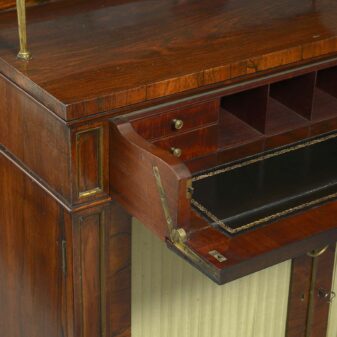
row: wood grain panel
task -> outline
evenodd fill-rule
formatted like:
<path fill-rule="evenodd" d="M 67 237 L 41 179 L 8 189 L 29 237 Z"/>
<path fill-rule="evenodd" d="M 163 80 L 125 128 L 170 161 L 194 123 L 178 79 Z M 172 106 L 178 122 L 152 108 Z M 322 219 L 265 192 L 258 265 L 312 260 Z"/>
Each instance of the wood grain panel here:
<path fill-rule="evenodd" d="M 105 264 L 106 268 L 105 277 L 106 291 L 105 295 L 106 301 L 106 336 L 121 337 L 131 337 L 131 217 L 118 203 L 113 203 L 109 208 L 106 218 L 106 226 L 105 237 L 106 243 Z"/>
<path fill-rule="evenodd" d="M 0 182 L 1 188 L 0 205 L 0 335 L 6 337 L 39 337 L 43 336 L 58 337 L 63 337 L 67 331 L 66 312 L 65 284 L 62 265 L 61 244 L 64 239 L 64 229 L 65 225 L 64 212 L 61 206 L 27 176 L 0 153 Z M 71 306 L 68 312 L 72 311 Z"/>
<path fill-rule="evenodd" d="M 28 10 L 28 28 L 30 45 L 34 58 L 27 64 L 16 59 L 18 41 L 16 16 L 14 11 L 1 13 L 0 70 L 64 119 L 71 120 L 127 106 L 194 90 L 203 89 L 210 85 L 218 86 L 225 81 L 235 81 L 245 76 L 253 77 L 268 71 L 307 63 L 316 58 L 337 56 L 337 26 L 335 18 L 337 8 L 335 0 L 321 0 L 304 2 L 259 0 L 249 4 L 246 0 L 230 1 L 225 6 L 222 0 L 196 2 L 191 0 L 180 1 L 168 0 L 155 3 L 140 1 L 73 0 L 53 3 L 43 6 L 34 6 Z M 259 21 L 255 17 L 255 13 L 259 13 Z"/>
<path fill-rule="evenodd" d="M 0 143 L 8 150 L 42 181 L 58 195 L 70 202 L 71 196 L 71 191 L 70 174 L 68 166 L 70 151 L 69 152 L 70 133 L 65 123 L 55 116 L 51 112 L 0 74 Z"/>
<path fill-rule="evenodd" d="M 101 207 L 91 208 L 74 215 L 73 219 L 74 231 L 74 264 L 75 304 L 75 336 L 86 337 L 131 337 L 131 225 L 130 216 L 118 205 L 113 203 Z"/>
<path fill-rule="evenodd" d="M 102 328 L 101 319 L 102 315 L 101 310 L 101 263 L 100 246 L 101 242 L 100 238 L 101 224 L 101 214 L 94 214 L 84 218 L 83 218 L 80 224 L 80 253 L 81 259 L 80 263 L 81 269 L 81 286 L 80 286 L 82 298 L 82 315 L 81 319 L 82 333 L 82 337 L 102 336 L 101 330 Z"/>

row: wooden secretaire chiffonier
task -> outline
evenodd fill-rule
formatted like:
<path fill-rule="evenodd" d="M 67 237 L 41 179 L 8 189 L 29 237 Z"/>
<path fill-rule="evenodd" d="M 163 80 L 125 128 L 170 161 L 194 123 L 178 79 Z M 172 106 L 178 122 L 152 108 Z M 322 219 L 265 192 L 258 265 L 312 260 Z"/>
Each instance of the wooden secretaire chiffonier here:
<path fill-rule="evenodd" d="M 337 228 L 337 1 L 333 0 L 152 0 L 74 0 L 17 2 L 17 12 L 14 0 L 0 0 L 0 337 L 131 337 L 131 331 L 131 216 L 136 217 L 178 255 L 220 285 L 287 260 L 293 259 L 286 337 L 325 337 L 330 304 L 334 296 L 331 287 Z"/>

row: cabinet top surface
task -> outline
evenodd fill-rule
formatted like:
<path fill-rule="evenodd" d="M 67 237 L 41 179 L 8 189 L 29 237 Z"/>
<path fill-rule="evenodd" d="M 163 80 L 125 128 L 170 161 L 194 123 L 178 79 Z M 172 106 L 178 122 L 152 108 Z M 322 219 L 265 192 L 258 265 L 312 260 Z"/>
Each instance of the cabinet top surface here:
<path fill-rule="evenodd" d="M 0 13 L 0 71 L 64 119 L 70 120 L 214 84 L 285 65 L 297 64 L 318 57 L 337 53 L 337 2 L 333 0 L 306 0 L 302 1 L 284 0 L 215 0 L 211 1 L 185 0 L 93 1 L 83 0 L 57 2 L 28 9 L 28 39 L 33 59 L 26 63 L 17 59 L 18 43 L 16 13 L 12 11 Z"/>

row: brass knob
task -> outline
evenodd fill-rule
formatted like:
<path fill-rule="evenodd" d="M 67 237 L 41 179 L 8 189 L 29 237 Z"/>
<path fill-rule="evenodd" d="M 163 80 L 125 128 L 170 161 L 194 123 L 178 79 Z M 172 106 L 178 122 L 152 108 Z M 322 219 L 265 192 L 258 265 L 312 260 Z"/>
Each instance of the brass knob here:
<path fill-rule="evenodd" d="M 179 148 L 172 147 L 171 150 L 171 152 L 174 156 L 179 157 L 182 155 L 182 150 Z"/>
<path fill-rule="evenodd" d="M 184 124 L 184 122 L 182 120 L 178 119 L 173 119 L 172 122 L 173 127 L 175 130 L 179 130 L 182 129 L 182 128 Z"/>

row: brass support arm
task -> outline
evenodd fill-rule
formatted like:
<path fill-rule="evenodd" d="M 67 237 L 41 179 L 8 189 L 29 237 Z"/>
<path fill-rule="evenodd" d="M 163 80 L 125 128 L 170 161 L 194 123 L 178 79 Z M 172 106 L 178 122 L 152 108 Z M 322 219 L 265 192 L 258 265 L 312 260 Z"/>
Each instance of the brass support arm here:
<path fill-rule="evenodd" d="M 26 5 L 25 0 L 16 0 L 17 9 L 18 25 L 19 36 L 20 46 L 20 50 L 17 56 L 20 59 L 24 60 L 28 60 L 32 57 L 28 49 L 27 40 L 26 18 Z"/>

